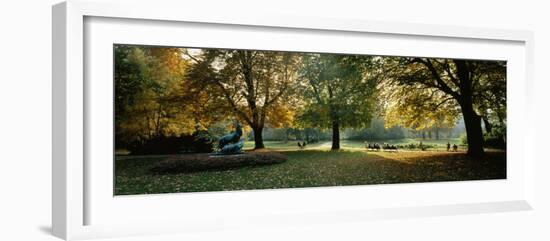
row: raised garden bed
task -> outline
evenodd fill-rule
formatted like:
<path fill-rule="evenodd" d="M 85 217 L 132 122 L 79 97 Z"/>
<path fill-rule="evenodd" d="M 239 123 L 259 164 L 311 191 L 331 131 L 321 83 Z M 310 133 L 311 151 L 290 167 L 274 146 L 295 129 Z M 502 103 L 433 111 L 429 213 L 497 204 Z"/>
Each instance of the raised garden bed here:
<path fill-rule="evenodd" d="M 151 171 L 156 174 L 175 173 L 183 173 L 203 171 L 224 170 L 247 166 L 270 165 L 285 162 L 288 158 L 284 155 L 277 152 L 246 152 L 241 154 L 229 155 L 199 154 L 178 155 L 161 161 L 153 166 Z"/>

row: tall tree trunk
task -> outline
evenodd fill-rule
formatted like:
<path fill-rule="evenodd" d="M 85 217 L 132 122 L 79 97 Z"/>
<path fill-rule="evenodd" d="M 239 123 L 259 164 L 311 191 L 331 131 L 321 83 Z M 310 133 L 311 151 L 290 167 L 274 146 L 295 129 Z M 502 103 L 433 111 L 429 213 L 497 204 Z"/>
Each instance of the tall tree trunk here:
<path fill-rule="evenodd" d="M 492 131 L 492 125 L 489 121 L 487 117 L 486 116 L 482 118 L 485 128 L 485 129 L 487 133 L 491 133 Z"/>
<path fill-rule="evenodd" d="M 421 132 L 422 139 L 425 140 L 426 138 L 425 132 L 423 129 Z"/>
<path fill-rule="evenodd" d="M 162 113 L 162 105 L 159 104 L 158 112 L 157 113 L 157 117 L 155 123 L 155 133 L 156 131 L 155 135 L 157 136 L 160 136 L 161 134 L 161 128 L 160 121 Z"/>
<path fill-rule="evenodd" d="M 467 134 L 468 150 L 468 155 L 473 156 L 484 156 L 483 141 L 483 137 L 481 125 L 481 118 L 473 109 L 471 101 L 466 100 L 461 103 L 461 107 L 465 124 Z"/>
<path fill-rule="evenodd" d="M 332 148 L 330 149 L 335 150 L 339 150 L 340 148 L 340 140 L 339 125 L 339 121 L 337 120 L 333 120 L 332 123 Z"/>
<path fill-rule="evenodd" d="M 285 128 L 285 132 L 284 143 L 287 143 L 289 139 L 289 128 Z"/>
<path fill-rule="evenodd" d="M 254 140 L 255 145 L 254 149 L 260 149 L 265 148 L 263 141 L 263 138 L 262 133 L 263 127 L 258 126 L 254 126 L 253 128 Z"/>
<path fill-rule="evenodd" d="M 151 130 L 151 126 L 150 119 L 149 115 L 146 115 L 147 131 L 146 129 L 147 133 L 147 138 L 150 139 L 153 137 L 153 131 Z"/>
<path fill-rule="evenodd" d="M 439 140 L 440 138 L 439 131 L 439 127 L 435 127 L 435 136 L 436 140 Z"/>
<path fill-rule="evenodd" d="M 457 99 L 461 107 L 467 133 L 468 149 L 468 155 L 473 156 L 484 156 L 483 141 L 483 136 L 481 124 L 481 117 L 473 110 L 473 97 L 471 73 L 471 69 L 466 60 L 454 60 L 456 66 L 458 79 L 460 79 L 460 95 Z"/>

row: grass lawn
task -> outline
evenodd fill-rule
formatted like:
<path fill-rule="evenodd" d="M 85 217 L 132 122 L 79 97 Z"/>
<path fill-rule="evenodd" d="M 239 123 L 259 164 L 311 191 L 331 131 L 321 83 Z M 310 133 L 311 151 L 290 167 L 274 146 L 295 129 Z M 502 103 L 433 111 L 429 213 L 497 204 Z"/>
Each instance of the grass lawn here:
<path fill-rule="evenodd" d="M 430 150 L 437 150 L 446 151 L 446 146 L 448 142 L 452 145 L 455 144 L 459 146 L 459 150 L 466 150 L 466 146 L 462 146 L 460 138 L 441 139 L 437 140 L 433 139 L 425 139 L 427 140 L 408 138 L 403 139 L 386 140 L 374 141 L 370 143 L 380 143 L 378 144 L 386 143 L 394 145 L 407 145 L 412 143 L 417 144 L 421 142 L 426 145 L 435 145 L 435 148 L 431 148 Z M 295 150 L 299 150 L 299 147 L 297 145 L 297 141 L 290 141 L 286 142 L 278 141 L 264 141 L 264 145 L 268 148 L 280 151 Z M 340 144 L 342 148 L 347 149 L 358 149 L 365 150 L 365 141 L 349 140 L 341 140 Z M 325 149 L 330 148 L 332 142 L 328 141 L 321 141 L 318 143 L 308 144 L 307 149 Z M 252 150 L 254 147 L 254 141 L 246 141 L 244 148 L 246 150 Z"/>
<path fill-rule="evenodd" d="M 280 141 L 264 141 L 264 144 L 267 148 L 278 151 L 298 150 L 300 149 L 297 144 L 298 141 L 290 141 L 286 142 Z M 322 142 L 307 144 L 307 149 L 311 149 L 320 148 L 328 142 L 326 141 L 320 141 Z M 254 147 L 254 141 L 246 141 L 244 146 L 244 150 L 252 150 Z"/>
<path fill-rule="evenodd" d="M 343 150 L 337 151 L 330 151 L 330 142 L 308 145 L 306 149 L 299 150 L 295 142 L 265 142 L 268 148 L 279 151 L 288 157 L 287 162 L 266 166 L 256 166 L 220 171 L 206 171 L 190 173 L 155 175 L 150 170 L 155 163 L 171 156 L 116 156 L 115 195 L 162 193 L 219 191 L 257 189 L 288 188 L 330 186 L 444 181 L 499 179 L 506 179 L 506 153 L 490 151 L 483 160 L 472 160 L 462 152 L 428 151 L 401 151 L 396 153 L 384 152 L 366 152 L 360 143 L 343 141 Z M 250 142 L 245 147 L 251 148 Z"/>

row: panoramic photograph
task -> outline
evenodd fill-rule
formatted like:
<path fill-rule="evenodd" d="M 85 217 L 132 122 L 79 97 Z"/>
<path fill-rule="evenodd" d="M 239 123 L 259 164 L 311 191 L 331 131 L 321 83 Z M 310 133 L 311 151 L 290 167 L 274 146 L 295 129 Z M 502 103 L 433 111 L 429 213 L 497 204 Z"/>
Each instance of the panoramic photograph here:
<path fill-rule="evenodd" d="M 506 179 L 506 61 L 320 53 L 187 47 L 171 47 L 115 44 L 113 48 L 114 66 L 114 195 L 125 195 L 293 188 Z"/>

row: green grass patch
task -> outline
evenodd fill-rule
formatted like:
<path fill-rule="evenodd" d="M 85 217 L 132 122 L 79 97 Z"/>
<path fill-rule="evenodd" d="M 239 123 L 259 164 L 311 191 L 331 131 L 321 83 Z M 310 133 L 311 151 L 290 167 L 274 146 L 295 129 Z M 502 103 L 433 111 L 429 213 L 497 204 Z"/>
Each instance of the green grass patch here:
<path fill-rule="evenodd" d="M 270 149 L 277 150 L 297 150 L 301 149 L 298 146 L 298 141 L 286 141 L 288 142 L 280 141 L 264 141 L 264 143 L 265 147 Z M 312 149 L 318 148 L 325 143 L 327 142 L 325 141 L 320 141 L 322 142 L 307 144 L 306 148 L 309 149 L 314 148 Z M 254 141 L 246 141 L 244 147 L 242 147 L 246 150 L 250 150 L 254 149 Z M 301 144 L 304 141 L 300 141 Z"/>

